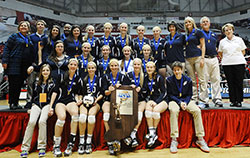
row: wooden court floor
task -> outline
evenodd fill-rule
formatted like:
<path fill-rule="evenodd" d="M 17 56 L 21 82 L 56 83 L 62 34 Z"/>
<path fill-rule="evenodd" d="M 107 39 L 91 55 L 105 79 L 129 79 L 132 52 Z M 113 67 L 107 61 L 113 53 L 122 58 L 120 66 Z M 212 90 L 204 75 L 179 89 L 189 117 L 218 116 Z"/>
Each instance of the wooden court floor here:
<path fill-rule="evenodd" d="M 230 148 L 209 148 L 211 149 L 210 153 L 205 153 L 201 151 L 197 148 L 181 149 L 179 149 L 177 154 L 171 154 L 169 150 L 169 148 L 165 149 L 155 150 L 138 150 L 134 152 L 130 152 L 121 154 L 116 156 L 112 156 L 108 155 L 108 151 L 107 150 L 103 151 L 96 151 L 91 154 L 87 155 L 86 154 L 82 155 L 78 155 L 78 154 L 79 153 L 75 152 L 69 157 L 74 158 L 116 158 L 114 157 L 123 158 L 249 158 L 250 156 L 250 147 L 234 147 Z M 14 150 L 6 152 L 0 153 L 0 158 L 15 158 L 20 157 L 20 153 Z M 34 152 L 28 155 L 29 158 L 37 158 L 38 156 L 38 152 Z M 52 158 L 54 157 L 51 151 L 46 153 L 46 158 Z"/>

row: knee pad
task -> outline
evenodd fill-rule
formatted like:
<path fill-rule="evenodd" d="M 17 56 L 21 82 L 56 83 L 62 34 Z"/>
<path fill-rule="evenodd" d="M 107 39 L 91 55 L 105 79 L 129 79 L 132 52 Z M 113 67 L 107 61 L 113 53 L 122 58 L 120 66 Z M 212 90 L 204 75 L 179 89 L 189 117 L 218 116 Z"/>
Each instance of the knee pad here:
<path fill-rule="evenodd" d="M 57 118 L 56 125 L 62 127 L 63 127 L 65 123 L 64 119 L 63 121 L 58 119 Z"/>
<path fill-rule="evenodd" d="M 158 112 L 153 112 L 153 118 L 156 119 L 160 119 L 160 113 Z"/>
<path fill-rule="evenodd" d="M 150 111 L 146 110 L 145 113 L 145 117 L 148 118 L 152 118 L 152 111 Z"/>
<path fill-rule="evenodd" d="M 143 113 L 142 112 L 138 112 L 138 121 L 141 121 L 143 116 Z"/>
<path fill-rule="evenodd" d="M 79 122 L 82 123 L 86 123 L 87 117 L 87 115 L 85 114 L 80 114 L 79 118 Z"/>
<path fill-rule="evenodd" d="M 94 124 L 96 121 L 95 115 L 89 115 L 88 118 L 88 123 L 90 124 Z"/>
<path fill-rule="evenodd" d="M 79 118 L 78 116 L 71 116 L 71 120 L 74 122 L 78 122 Z"/>
<path fill-rule="evenodd" d="M 104 121 L 108 121 L 110 117 L 110 113 L 104 113 L 103 115 L 103 119 Z"/>

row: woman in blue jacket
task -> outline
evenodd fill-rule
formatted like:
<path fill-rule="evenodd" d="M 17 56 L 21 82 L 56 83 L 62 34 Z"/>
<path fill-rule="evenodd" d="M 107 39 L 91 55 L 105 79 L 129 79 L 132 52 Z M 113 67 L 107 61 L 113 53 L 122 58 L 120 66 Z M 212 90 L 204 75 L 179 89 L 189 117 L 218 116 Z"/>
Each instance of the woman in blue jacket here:
<path fill-rule="evenodd" d="M 28 38 L 28 34 L 30 30 L 30 26 L 29 22 L 25 21 L 21 21 L 18 26 L 18 33 L 15 33 L 10 36 L 5 45 L 3 53 L 2 64 L 5 71 L 8 76 L 9 86 L 9 103 L 10 109 L 14 109 L 13 110 L 17 109 L 22 108 L 22 107 L 18 105 L 19 97 L 24 81 L 27 77 L 27 70 L 29 66 L 31 66 L 34 61 L 34 54 L 35 54 L 33 45 L 29 37 Z"/>

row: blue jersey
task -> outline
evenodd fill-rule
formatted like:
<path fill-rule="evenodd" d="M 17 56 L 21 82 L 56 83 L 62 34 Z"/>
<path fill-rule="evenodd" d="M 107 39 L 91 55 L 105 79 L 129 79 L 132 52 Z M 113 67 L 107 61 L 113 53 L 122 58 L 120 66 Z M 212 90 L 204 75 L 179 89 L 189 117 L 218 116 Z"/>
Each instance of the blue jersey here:
<path fill-rule="evenodd" d="M 194 29 L 190 34 L 186 35 L 186 58 L 196 57 L 201 56 L 201 49 L 200 49 L 196 46 L 200 45 L 200 39 L 205 37 L 204 36 L 200 29 Z"/>
<path fill-rule="evenodd" d="M 185 41 L 185 36 L 181 34 L 177 33 L 171 38 L 170 36 L 172 35 L 168 35 L 166 38 L 165 48 L 166 56 L 167 63 L 170 64 L 174 62 L 175 61 L 185 62 L 184 52 L 183 48 L 186 42 Z"/>

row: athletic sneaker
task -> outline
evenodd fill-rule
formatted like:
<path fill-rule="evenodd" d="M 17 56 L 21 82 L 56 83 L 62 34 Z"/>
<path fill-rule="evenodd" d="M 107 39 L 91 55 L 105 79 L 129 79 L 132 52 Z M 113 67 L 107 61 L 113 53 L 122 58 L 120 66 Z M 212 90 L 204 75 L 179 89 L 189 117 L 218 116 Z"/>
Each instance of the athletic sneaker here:
<path fill-rule="evenodd" d="M 114 150 L 115 152 L 119 152 L 121 147 L 120 141 L 114 141 L 113 144 Z"/>
<path fill-rule="evenodd" d="M 85 150 L 86 154 L 88 154 L 92 153 L 92 145 L 90 144 L 86 144 L 86 149 Z"/>
<path fill-rule="evenodd" d="M 170 148 L 170 152 L 173 153 L 177 153 L 178 152 L 177 145 L 178 147 L 178 142 L 176 140 L 172 140 L 171 143 Z"/>
<path fill-rule="evenodd" d="M 67 146 L 66 150 L 64 152 L 64 156 L 67 157 L 71 155 L 72 155 L 73 144 L 71 143 L 70 142 Z"/>
<path fill-rule="evenodd" d="M 132 140 L 132 142 L 131 147 L 134 148 L 138 146 L 139 144 L 136 138 Z"/>
<path fill-rule="evenodd" d="M 80 155 L 84 154 L 85 150 L 84 148 L 84 144 L 79 144 L 78 148 L 78 152 Z"/>
<path fill-rule="evenodd" d="M 132 138 L 129 136 L 124 139 L 124 143 L 128 146 L 131 145 L 132 141 Z"/>
<path fill-rule="evenodd" d="M 150 134 L 149 133 L 145 135 L 145 138 L 148 142 L 150 138 Z"/>
<path fill-rule="evenodd" d="M 116 155 L 116 154 L 114 150 L 113 144 L 109 144 L 111 145 L 108 145 L 109 149 L 109 154 L 112 155 Z"/>
<path fill-rule="evenodd" d="M 53 153 L 55 157 L 62 157 L 62 153 L 60 149 L 60 146 L 55 146 L 53 149 Z"/>
<path fill-rule="evenodd" d="M 150 136 L 149 140 L 147 144 L 148 147 L 152 147 L 155 143 L 155 142 L 158 138 L 158 137 L 155 133 L 154 135 Z"/>
<path fill-rule="evenodd" d="M 39 152 L 38 156 L 39 154 L 39 157 L 44 157 L 45 155 L 45 149 L 40 149 Z"/>
<path fill-rule="evenodd" d="M 28 156 L 28 151 L 24 151 L 26 150 L 22 151 L 20 157 L 23 158 L 27 158 Z"/>
<path fill-rule="evenodd" d="M 210 151 L 209 146 L 208 148 L 207 144 L 203 138 L 202 140 L 198 140 L 196 141 L 196 145 L 203 151 L 209 153 Z"/>

